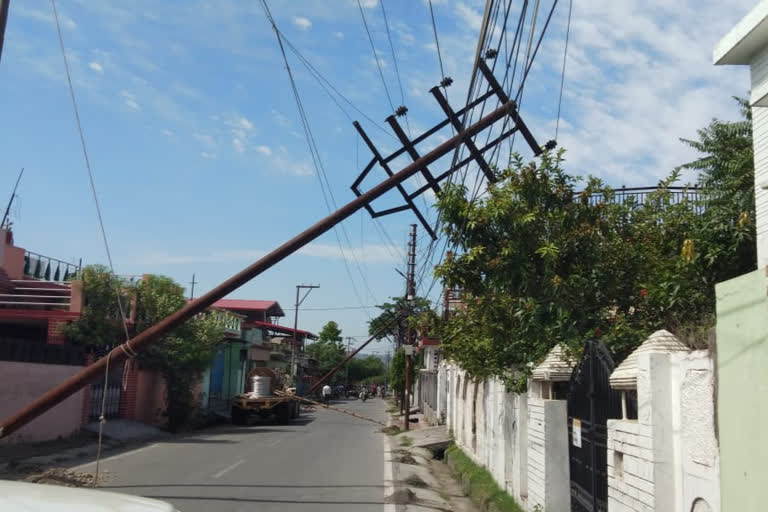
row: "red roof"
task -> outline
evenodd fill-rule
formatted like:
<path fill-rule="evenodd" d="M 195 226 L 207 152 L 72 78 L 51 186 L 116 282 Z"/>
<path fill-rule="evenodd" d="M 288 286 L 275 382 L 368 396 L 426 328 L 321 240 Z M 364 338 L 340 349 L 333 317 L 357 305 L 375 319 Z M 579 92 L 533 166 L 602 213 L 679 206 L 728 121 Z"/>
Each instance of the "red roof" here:
<path fill-rule="evenodd" d="M 432 338 L 424 336 L 421 340 L 419 345 L 420 347 L 427 346 L 436 346 L 440 345 L 440 340 L 436 338 Z"/>
<path fill-rule="evenodd" d="M 259 327 L 264 328 L 278 332 L 286 334 L 293 334 L 295 329 L 287 327 L 260 321 L 254 321 L 243 324 L 244 327 Z M 295 331 L 297 334 L 302 335 L 310 339 L 316 339 L 319 337 L 313 333 L 299 329 Z"/>
<path fill-rule="evenodd" d="M 269 313 L 269 316 L 285 316 L 285 314 L 277 301 L 238 299 L 221 299 L 214 303 L 212 307 L 242 311 L 265 311 Z M 275 310 L 271 312 L 270 310 Z"/>

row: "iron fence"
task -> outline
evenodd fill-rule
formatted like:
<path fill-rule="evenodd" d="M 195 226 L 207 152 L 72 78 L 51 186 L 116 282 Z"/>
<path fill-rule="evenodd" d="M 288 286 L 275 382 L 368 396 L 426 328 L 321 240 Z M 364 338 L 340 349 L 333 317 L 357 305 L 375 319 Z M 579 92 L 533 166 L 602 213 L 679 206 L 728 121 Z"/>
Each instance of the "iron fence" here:
<path fill-rule="evenodd" d="M 119 411 L 121 390 L 121 386 L 118 384 L 107 385 L 106 390 L 103 384 L 91 385 L 91 399 L 89 417 L 89 421 L 98 421 L 101 415 L 102 407 L 102 402 L 104 402 L 104 415 L 106 419 L 119 417 Z"/>
<path fill-rule="evenodd" d="M 54 345 L 46 343 L 14 338 L 0 337 L 0 360 L 7 361 L 19 362 L 81 366 L 85 364 L 84 352 L 82 348 L 62 345 Z"/>
<path fill-rule="evenodd" d="M 602 203 L 615 204 L 624 204 L 630 201 L 637 205 L 641 205 L 646 204 L 652 196 L 660 191 L 666 191 L 664 198 L 665 204 L 670 205 L 676 205 L 688 202 L 697 213 L 702 213 L 705 207 L 706 191 L 696 186 L 689 187 L 623 187 L 613 190 L 608 194 L 599 193 L 588 195 L 588 204 L 595 206 Z M 575 197 L 579 198 L 585 192 L 578 192 Z"/>
<path fill-rule="evenodd" d="M 25 251 L 23 272 L 25 277 L 39 280 L 55 282 L 68 282 L 75 278 L 81 270 L 81 263 L 75 264 L 70 263 L 29 251 Z"/>

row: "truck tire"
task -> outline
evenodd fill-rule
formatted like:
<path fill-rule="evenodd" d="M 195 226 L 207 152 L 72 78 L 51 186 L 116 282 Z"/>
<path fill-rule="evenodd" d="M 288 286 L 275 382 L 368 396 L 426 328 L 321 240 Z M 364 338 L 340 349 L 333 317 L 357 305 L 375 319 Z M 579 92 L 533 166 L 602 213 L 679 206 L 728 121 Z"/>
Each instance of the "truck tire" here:
<path fill-rule="evenodd" d="M 291 403 L 283 403 L 275 407 L 275 412 L 278 424 L 289 424 L 291 420 Z"/>
<path fill-rule="evenodd" d="M 247 420 L 248 412 L 238 407 L 233 405 L 231 408 L 231 420 L 232 424 L 237 425 L 243 425 L 247 424 Z"/>

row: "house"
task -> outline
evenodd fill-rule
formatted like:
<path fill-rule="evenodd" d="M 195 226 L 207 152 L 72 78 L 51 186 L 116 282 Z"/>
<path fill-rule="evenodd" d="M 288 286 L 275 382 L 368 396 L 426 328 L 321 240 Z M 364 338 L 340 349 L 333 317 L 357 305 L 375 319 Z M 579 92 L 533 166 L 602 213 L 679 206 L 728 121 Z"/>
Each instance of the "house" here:
<path fill-rule="evenodd" d="M 289 373 L 294 332 L 297 342 L 297 366 L 300 368 L 308 364 L 303 354 L 303 347 L 306 339 L 316 339 L 315 335 L 309 332 L 281 326 L 276 323 L 278 318 L 286 315 L 277 301 L 240 299 L 223 299 L 215 302 L 211 309 L 227 327 L 227 333 L 210 368 L 203 377 L 201 397 L 202 405 L 210 409 L 224 411 L 228 410 L 231 398 L 247 390 L 250 384 L 246 381 L 249 371 L 256 367 L 269 367 L 281 373 Z"/>
<path fill-rule="evenodd" d="M 751 106 L 755 173 L 755 194 L 757 246 L 757 270 L 716 285 L 717 305 L 717 411 L 716 415 L 721 458 L 721 510 L 763 510 L 768 499 L 768 488 L 763 484 L 768 477 L 764 459 L 768 451 L 768 408 L 761 392 L 768 388 L 768 301 L 768 167 L 768 2 L 760 2 L 715 46 L 713 58 L 715 65 L 741 65 L 750 67 L 751 85 L 749 102 Z M 734 84 L 734 90 L 738 91 L 742 85 Z"/>
<path fill-rule="evenodd" d="M 81 265 L 37 254 L 15 245 L 12 231 L 0 228 L 0 415 L 6 417 L 40 396 L 54 383 L 64 380 L 81 370 L 86 361 L 82 348 L 68 346 L 64 329 L 68 323 L 80 317 L 83 304 L 81 282 L 74 280 Z M 83 422 L 87 391 L 81 390 L 2 442 L 31 442 L 66 437 L 78 432 Z"/>

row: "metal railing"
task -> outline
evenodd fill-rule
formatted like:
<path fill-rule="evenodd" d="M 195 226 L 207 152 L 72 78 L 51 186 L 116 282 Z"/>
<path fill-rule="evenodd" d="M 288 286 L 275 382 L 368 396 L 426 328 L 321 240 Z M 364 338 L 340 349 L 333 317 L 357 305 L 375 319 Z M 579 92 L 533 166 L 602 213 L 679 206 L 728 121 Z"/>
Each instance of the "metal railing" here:
<path fill-rule="evenodd" d="M 646 203 L 651 195 L 662 190 L 667 191 L 666 202 L 670 205 L 676 205 L 685 202 L 690 202 L 697 213 L 701 213 L 704 209 L 704 201 L 706 198 L 706 191 L 694 185 L 689 187 L 624 187 L 612 189 L 612 193 L 607 195 L 602 193 L 593 194 L 588 197 L 588 204 L 595 206 L 602 203 L 619 204 L 623 204 L 631 201 L 638 206 Z M 576 194 L 577 198 L 582 196 L 583 191 Z"/>
<path fill-rule="evenodd" d="M 4 337 L 0 337 L 0 360 L 7 361 L 31 363 L 82 366 L 86 363 L 83 349 L 79 347 L 68 346 L 64 345 L 55 345 L 42 342 L 16 338 Z"/>
<path fill-rule="evenodd" d="M 91 386 L 91 398 L 89 416 L 89 421 L 98 421 L 101 415 L 102 407 L 102 401 L 104 405 L 104 414 L 105 418 L 114 418 L 119 417 L 120 406 L 121 384 L 110 384 L 105 388 L 103 384 L 95 384 Z M 104 395 L 106 392 L 106 400 Z"/>
<path fill-rule="evenodd" d="M 24 277 L 38 280 L 63 283 L 68 282 L 75 278 L 82 268 L 82 262 L 75 264 L 29 251 L 25 251 L 24 260 Z"/>
<path fill-rule="evenodd" d="M 419 389 L 418 404 L 422 412 L 424 412 L 424 405 L 428 406 L 432 411 L 436 411 L 437 407 L 437 372 L 426 370 L 421 370 L 419 373 Z"/>

